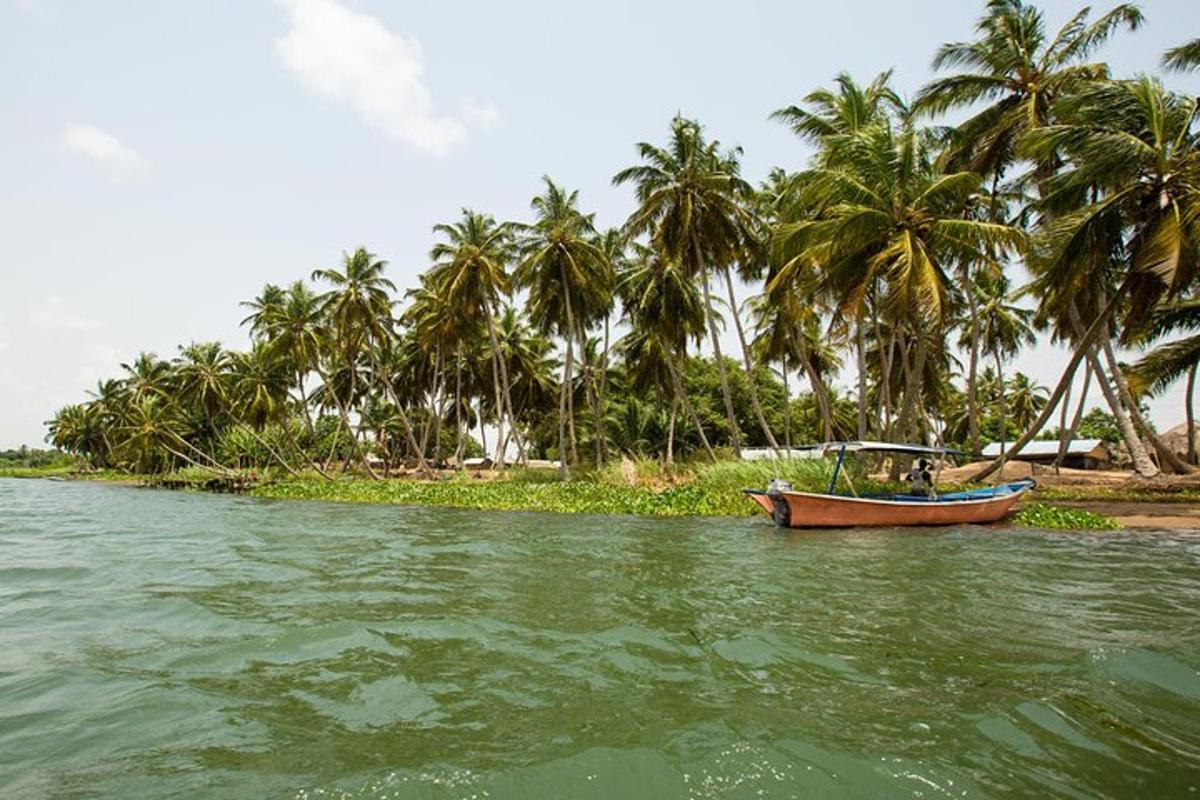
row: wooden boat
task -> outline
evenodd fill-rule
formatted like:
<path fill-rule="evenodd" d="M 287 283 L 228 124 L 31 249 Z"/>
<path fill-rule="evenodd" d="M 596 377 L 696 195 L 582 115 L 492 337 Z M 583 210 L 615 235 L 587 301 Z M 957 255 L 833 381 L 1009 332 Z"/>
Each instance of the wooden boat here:
<path fill-rule="evenodd" d="M 870 496 L 836 494 L 838 478 L 847 452 L 884 452 L 941 456 L 954 451 L 938 448 L 869 442 L 847 442 L 819 445 L 812 449 L 824 452 L 836 451 L 838 457 L 828 492 L 818 493 L 793 491 L 789 484 L 775 480 L 767 490 L 743 490 L 782 527 L 895 527 L 993 523 L 1008 514 L 1024 494 L 1035 486 L 1035 481 L 1028 479 L 986 488 L 942 494 L 931 492 L 928 496 L 902 493 Z"/>

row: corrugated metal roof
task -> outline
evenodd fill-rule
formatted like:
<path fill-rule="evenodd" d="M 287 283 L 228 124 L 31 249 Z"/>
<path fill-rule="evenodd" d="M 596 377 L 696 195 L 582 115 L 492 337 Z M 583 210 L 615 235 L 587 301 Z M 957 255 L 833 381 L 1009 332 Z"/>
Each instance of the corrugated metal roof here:
<path fill-rule="evenodd" d="M 1030 442 L 1023 448 L 1018 455 L 1037 456 L 1056 456 L 1059 448 L 1059 440 L 1040 440 Z M 1068 445 L 1067 455 L 1081 456 L 1090 454 L 1093 450 L 1103 443 L 1101 439 L 1074 439 Z M 992 443 L 983 448 L 982 455 L 986 457 L 993 458 L 1000 455 L 1000 443 Z M 1011 442 L 1006 447 L 1006 451 L 1011 450 Z"/>

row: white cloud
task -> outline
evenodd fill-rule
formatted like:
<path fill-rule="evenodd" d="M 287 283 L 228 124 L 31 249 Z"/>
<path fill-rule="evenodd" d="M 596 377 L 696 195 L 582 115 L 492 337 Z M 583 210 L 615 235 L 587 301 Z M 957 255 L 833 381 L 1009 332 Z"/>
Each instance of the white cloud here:
<path fill-rule="evenodd" d="M 30 324 L 36 329 L 46 332 L 79 332 L 93 330 L 97 327 L 97 322 L 87 318 L 64 302 L 60 297 L 50 296 L 43 301 L 31 307 L 28 313 Z"/>
<path fill-rule="evenodd" d="M 479 101 L 472 98 L 467 98 L 461 104 L 461 112 L 463 119 L 470 124 L 483 130 L 491 130 L 499 124 L 501 117 L 498 109 L 491 101 Z"/>
<path fill-rule="evenodd" d="M 420 43 L 413 35 L 393 33 L 374 16 L 348 8 L 334 0 L 278 0 L 291 16 L 291 29 L 275 43 L 279 56 L 305 87 L 324 98 L 346 103 L 366 121 L 411 148 L 434 154 L 444 154 L 467 140 L 469 126 L 486 128 L 495 123 L 498 113 L 491 104 L 465 101 L 459 116 L 437 113 L 424 77 L 424 57 Z"/>
<path fill-rule="evenodd" d="M 137 151 L 122 142 L 114 136 L 90 124 L 68 124 L 65 129 L 60 140 L 62 147 L 69 152 L 87 159 L 104 169 L 115 180 L 123 180 L 147 169 L 150 165 Z"/>

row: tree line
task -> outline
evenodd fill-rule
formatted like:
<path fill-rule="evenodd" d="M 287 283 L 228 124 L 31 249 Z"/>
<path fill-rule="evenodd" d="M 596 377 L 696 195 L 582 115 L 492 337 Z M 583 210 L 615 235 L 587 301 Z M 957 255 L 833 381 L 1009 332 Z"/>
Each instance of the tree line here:
<path fill-rule="evenodd" d="M 1159 75 L 1116 76 L 1092 55 L 1108 40 L 1144 23 L 1138 7 L 1122 3 L 1095 19 L 1085 8 L 1052 33 L 1039 7 L 1016 0 L 991 0 L 969 40 L 941 45 L 933 60 L 937 76 L 906 101 L 886 71 L 863 85 L 847 74 L 770 115 L 814 150 L 803 170 L 774 169 L 756 186 L 741 175 L 741 149 L 724 147 L 696 121 L 677 115 L 664 142 L 636 144 L 637 162 L 615 173 L 613 185 L 632 188 L 637 207 L 621 228 L 600 229 L 575 192 L 546 177 L 525 221 L 502 221 L 472 208 L 435 229 L 429 267 L 400 299 L 383 261 L 364 247 L 288 286 L 267 285 L 248 306 L 249 349 L 235 352 L 212 342 L 188 345 L 170 362 L 145 352 L 83 403 L 60 409 L 48 424 L 52 443 L 93 463 L 154 471 L 186 465 L 212 470 L 268 461 L 293 473 L 348 465 L 374 478 L 403 462 L 423 471 L 486 450 L 498 466 L 552 455 L 563 473 L 622 453 L 673 459 L 760 444 L 778 451 L 799 441 L 845 437 L 953 443 L 977 452 L 986 440 L 1001 440 L 1005 454 L 977 475 L 983 478 L 1045 429 L 1056 411 L 1064 444 L 1079 427 L 1089 386 L 1098 387 L 1138 474 L 1195 471 L 1195 444 L 1182 459 L 1159 438 L 1139 404 L 1185 377 L 1188 423 L 1200 349 L 1200 156 L 1196 97 L 1167 89 Z M 1040 333 L 1069 346 L 1072 356 L 1049 393 L 1006 368 Z M 1200 69 L 1200 39 L 1165 53 L 1164 71 Z M 832 380 L 850 363 L 857 377 L 852 393 L 840 395 Z M 1146 351 L 1132 366 L 1117 361 L 1118 345 Z M 724 353 L 722 332 L 736 333 L 735 353 Z M 738 302 L 738 285 L 758 289 L 744 305 Z M 944 117 L 965 112 L 966 120 L 949 126 Z"/>

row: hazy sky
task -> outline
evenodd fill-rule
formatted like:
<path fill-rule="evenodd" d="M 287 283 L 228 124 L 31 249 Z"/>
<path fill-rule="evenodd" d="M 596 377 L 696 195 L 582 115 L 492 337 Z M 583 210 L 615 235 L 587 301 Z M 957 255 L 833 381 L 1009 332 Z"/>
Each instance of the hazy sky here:
<path fill-rule="evenodd" d="M 380 0 L 225 0 L 216 2 L 0 0 L 0 447 L 42 443 L 45 418 L 146 349 L 171 358 L 181 342 L 218 339 L 232 347 L 245 344 L 238 301 L 253 297 L 265 281 L 286 282 L 337 262 L 341 251 L 363 245 L 391 261 L 391 277 L 403 288 L 427 265 L 431 226 L 470 206 L 504 218 L 523 219 L 543 173 L 574 189 L 603 226 L 620 224 L 632 208 L 631 190 L 610 186 L 612 173 L 634 162 L 636 140 L 662 141 L 676 111 L 701 119 L 712 137 L 745 147 L 745 175 L 756 183 L 773 166 L 800 167 L 808 152 L 767 116 L 846 70 L 862 81 L 894 66 L 896 87 L 911 95 L 930 75 L 929 62 L 939 42 L 970 37 L 982 2 L 601 2 L 384 2 Z M 1163 49 L 1200 34 L 1195 0 L 1151 0 L 1143 4 L 1148 25 L 1101 51 L 1119 75 L 1154 69 Z M 1047 345 L 1024 355 L 1016 366 L 1052 386 L 1066 357 Z M 1161 427 L 1182 420 L 1179 389 L 1152 407 Z M 1043 2 L 1055 27 L 1083 3 Z M 1197 93 L 1200 80 L 1175 76 L 1168 84 Z"/>

